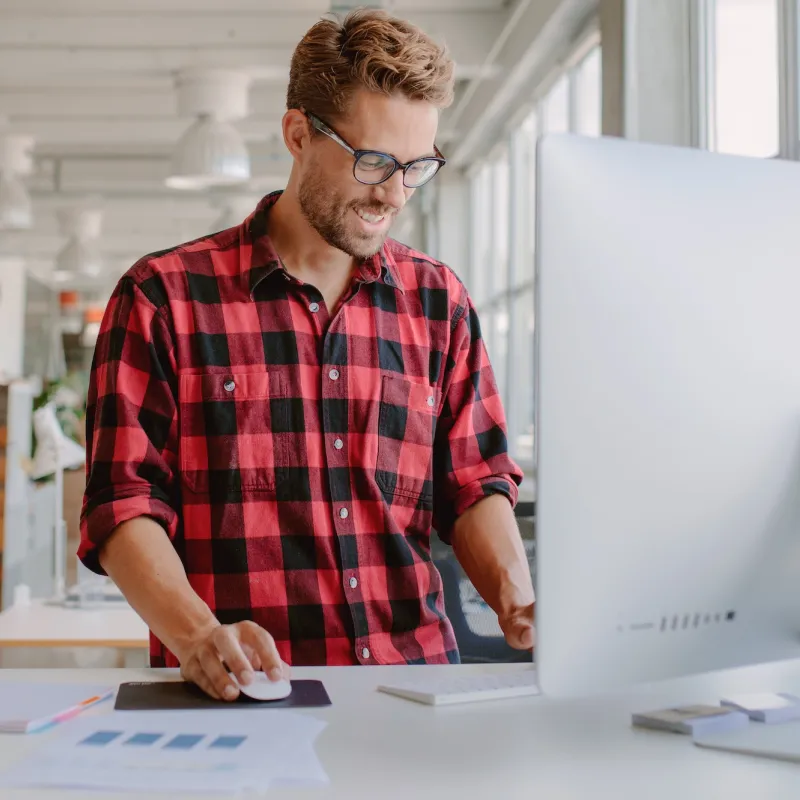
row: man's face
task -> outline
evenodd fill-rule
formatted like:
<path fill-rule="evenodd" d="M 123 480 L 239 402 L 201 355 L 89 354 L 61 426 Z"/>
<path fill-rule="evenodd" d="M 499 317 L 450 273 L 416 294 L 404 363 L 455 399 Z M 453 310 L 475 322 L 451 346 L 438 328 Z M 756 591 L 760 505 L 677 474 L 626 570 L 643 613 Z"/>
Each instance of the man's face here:
<path fill-rule="evenodd" d="M 332 246 L 358 259 L 368 258 L 379 251 L 388 234 L 394 220 L 414 191 L 403 186 L 403 171 L 398 169 L 385 183 L 370 186 L 359 183 L 353 175 L 354 157 L 325 134 L 316 133 L 300 167 L 299 202 L 304 215 L 315 230 Z M 354 149 L 377 151 L 390 154 L 403 163 L 434 154 L 434 142 L 438 125 L 438 110 L 429 103 L 409 100 L 401 95 L 390 97 L 360 89 L 353 97 L 347 118 L 338 120 L 324 120 Z"/>

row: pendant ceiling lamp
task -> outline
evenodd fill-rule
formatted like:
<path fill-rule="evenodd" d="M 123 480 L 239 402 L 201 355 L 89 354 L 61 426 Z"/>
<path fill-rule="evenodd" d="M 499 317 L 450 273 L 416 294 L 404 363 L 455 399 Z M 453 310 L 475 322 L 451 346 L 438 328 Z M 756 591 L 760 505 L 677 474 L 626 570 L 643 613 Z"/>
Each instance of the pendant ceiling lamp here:
<path fill-rule="evenodd" d="M 33 171 L 33 160 L 32 153 L 34 142 L 33 137 L 12 134 L 4 130 L 5 126 L 0 119 L 0 230 L 29 230 L 33 224 L 33 217 L 31 199 L 23 179 Z"/>
<path fill-rule="evenodd" d="M 213 187 L 233 185 L 247 181 L 251 174 L 248 148 L 241 134 L 232 123 L 248 115 L 248 98 L 250 78 L 246 73 L 233 70 L 205 70 L 196 69 L 181 71 L 176 78 L 179 115 L 192 116 L 196 119 L 180 139 L 174 152 L 170 174 L 166 180 L 166 186 L 174 189 L 199 191 Z"/>
<path fill-rule="evenodd" d="M 56 256 L 55 273 L 58 278 L 65 279 L 76 277 L 95 278 L 102 273 L 104 264 L 99 244 L 103 215 L 102 208 L 74 206 L 59 209 L 58 216 L 63 236 L 68 240 Z"/>

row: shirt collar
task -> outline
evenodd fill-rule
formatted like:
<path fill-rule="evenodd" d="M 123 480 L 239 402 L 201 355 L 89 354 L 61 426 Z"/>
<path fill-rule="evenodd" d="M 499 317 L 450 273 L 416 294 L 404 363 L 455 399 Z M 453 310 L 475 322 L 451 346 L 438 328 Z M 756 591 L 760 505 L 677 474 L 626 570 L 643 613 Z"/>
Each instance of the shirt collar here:
<path fill-rule="evenodd" d="M 260 282 L 278 270 L 286 274 L 285 270 L 267 232 L 269 211 L 283 192 L 278 191 L 266 195 L 259 203 L 255 210 L 242 224 L 240 231 L 240 270 L 244 284 L 251 296 Z M 390 248 L 386 241 L 379 252 L 360 264 L 360 280 L 364 283 L 380 282 L 404 292 L 397 265 Z"/>

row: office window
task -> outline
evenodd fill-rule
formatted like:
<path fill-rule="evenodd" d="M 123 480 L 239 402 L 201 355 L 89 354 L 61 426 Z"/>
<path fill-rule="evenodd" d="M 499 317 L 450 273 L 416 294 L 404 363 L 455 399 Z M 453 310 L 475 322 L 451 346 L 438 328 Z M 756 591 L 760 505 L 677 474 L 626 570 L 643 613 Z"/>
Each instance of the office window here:
<path fill-rule="evenodd" d="M 779 55 L 778 0 L 709 0 L 712 4 L 710 11 L 709 51 L 711 59 L 709 145 L 718 152 L 761 157 L 775 156 L 779 151 Z"/>
<path fill-rule="evenodd" d="M 516 353 L 513 362 L 514 384 L 517 388 L 508 398 L 510 417 L 510 446 L 515 457 L 523 464 L 532 464 L 534 455 L 534 399 L 533 395 L 534 365 L 533 340 L 534 334 L 534 289 L 530 287 L 517 295 L 514 300 L 513 315 L 512 347 Z"/>
<path fill-rule="evenodd" d="M 494 245 L 493 249 L 492 294 L 496 295 L 507 290 L 509 275 L 509 227 L 510 223 L 509 210 L 510 205 L 509 170 L 509 151 L 505 147 L 498 157 L 492 162 L 492 196 Z"/>
<path fill-rule="evenodd" d="M 470 239 L 472 248 L 470 290 L 480 317 L 483 335 L 508 417 L 510 451 L 523 467 L 530 468 L 534 454 L 534 422 L 533 387 L 534 365 L 534 307 L 536 140 L 543 133 L 572 132 L 588 135 L 599 135 L 601 130 L 601 53 L 599 45 L 588 49 L 585 43 L 561 74 L 541 94 L 532 96 L 530 108 L 490 157 L 474 171 L 471 180 L 472 205 Z"/>
<path fill-rule="evenodd" d="M 562 75 L 545 97 L 542 103 L 544 130 L 548 132 L 570 132 L 570 83 L 568 75 Z"/>
<path fill-rule="evenodd" d="M 573 81 L 574 112 L 575 116 L 574 129 L 576 133 L 589 136 L 599 136 L 601 132 L 602 111 L 601 100 L 602 96 L 601 73 L 601 52 L 599 46 L 595 46 L 583 60 L 579 63 L 574 72 Z"/>
<path fill-rule="evenodd" d="M 499 305 L 493 316 L 492 345 L 492 364 L 498 386 L 502 395 L 507 398 L 509 371 L 508 359 L 509 353 L 509 341 L 510 311 L 507 300 Z M 513 376 L 515 384 L 517 376 Z"/>
<path fill-rule="evenodd" d="M 494 369 L 496 367 L 494 353 L 494 316 L 491 309 L 485 309 L 478 314 L 482 337 L 490 360 Z M 498 383 L 501 393 L 503 390 L 502 385 Z"/>
<path fill-rule="evenodd" d="M 510 279 L 512 286 L 527 282 L 532 282 L 534 275 L 535 212 L 537 115 L 535 111 L 529 114 L 511 136 L 511 218 L 512 226 L 511 275 Z"/>
<path fill-rule="evenodd" d="M 489 165 L 485 165 L 471 177 L 470 183 L 471 194 L 470 203 L 470 263 L 468 287 L 474 302 L 479 305 L 488 298 L 490 293 L 489 280 L 492 255 L 492 195 L 491 172 Z"/>

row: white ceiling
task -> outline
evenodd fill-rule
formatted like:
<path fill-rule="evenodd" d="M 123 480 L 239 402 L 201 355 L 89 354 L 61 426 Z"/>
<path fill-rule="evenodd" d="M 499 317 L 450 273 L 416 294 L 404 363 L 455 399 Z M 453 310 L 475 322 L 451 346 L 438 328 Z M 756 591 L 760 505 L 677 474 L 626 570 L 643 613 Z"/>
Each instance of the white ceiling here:
<path fill-rule="evenodd" d="M 35 231 L 5 236 L 5 245 L 25 255 L 34 272 L 46 275 L 63 240 L 56 223 L 55 209 L 89 193 L 98 196 L 105 211 L 103 245 L 112 278 L 119 274 L 141 255 L 207 233 L 221 212 L 219 195 L 184 194 L 163 188 L 173 147 L 192 120 L 177 115 L 173 78 L 179 68 L 197 66 L 244 69 L 253 77 L 249 117 L 236 124 L 248 140 L 255 179 L 250 190 L 258 194 L 281 185 L 290 167 L 279 135 L 291 50 L 304 33 L 331 5 L 325 0 L 9 0 L 0 0 L 0 115 L 8 116 L 13 131 L 35 136 L 36 172 L 28 181 L 34 198 Z M 504 0 L 395 0 L 392 11 L 421 25 L 427 32 L 447 42 L 456 61 L 460 96 L 470 82 L 492 75 L 490 56 L 514 5 Z M 451 127 L 446 113 L 442 121 L 442 146 L 464 133 Z"/>

